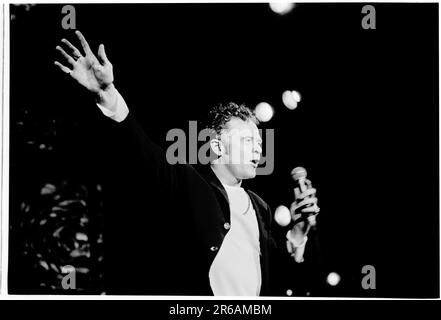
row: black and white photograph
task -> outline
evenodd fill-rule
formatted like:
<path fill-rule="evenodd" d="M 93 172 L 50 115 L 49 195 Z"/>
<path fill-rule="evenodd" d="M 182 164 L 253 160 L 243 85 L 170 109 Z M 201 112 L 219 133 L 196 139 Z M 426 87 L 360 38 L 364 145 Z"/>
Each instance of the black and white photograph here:
<path fill-rule="evenodd" d="M 7 4 L 9 63 L 8 96 L 7 127 L 2 136 L 8 137 L 8 180 L 2 181 L 9 204 L 3 215 L 7 233 L 6 260 L 1 264 L 3 295 L 58 295 L 194 297 L 355 298 L 436 299 L 440 296 L 439 195 L 439 3 L 288 3 L 196 3 L 95 3 Z"/>

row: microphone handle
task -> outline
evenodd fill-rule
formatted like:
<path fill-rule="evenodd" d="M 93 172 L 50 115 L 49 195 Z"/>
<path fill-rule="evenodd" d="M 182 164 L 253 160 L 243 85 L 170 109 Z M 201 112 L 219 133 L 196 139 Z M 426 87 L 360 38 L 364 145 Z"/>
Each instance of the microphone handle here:
<path fill-rule="evenodd" d="M 298 185 L 301 193 L 306 191 L 310 186 L 307 185 L 305 177 L 302 177 L 298 179 Z M 308 232 L 311 226 L 315 229 L 316 222 L 315 218 L 315 214 L 310 214 L 307 218 L 308 223 L 307 232 Z M 313 204 L 308 204 L 307 207 L 309 207 L 313 206 Z"/>
<path fill-rule="evenodd" d="M 300 192 L 305 192 L 307 190 L 306 179 L 302 177 L 298 180 L 298 184 L 299 186 Z"/>

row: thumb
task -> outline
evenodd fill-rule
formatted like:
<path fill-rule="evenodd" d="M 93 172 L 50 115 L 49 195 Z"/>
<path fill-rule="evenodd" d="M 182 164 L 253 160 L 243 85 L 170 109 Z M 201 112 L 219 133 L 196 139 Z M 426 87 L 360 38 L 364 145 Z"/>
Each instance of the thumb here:
<path fill-rule="evenodd" d="M 108 64 L 110 63 L 106 56 L 105 49 L 103 44 L 100 44 L 98 51 L 98 57 L 100 61 L 103 65 Z"/>
<path fill-rule="evenodd" d="M 300 190 L 299 187 L 295 187 L 294 190 L 294 195 L 295 199 L 299 199 L 298 198 L 300 194 Z"/>

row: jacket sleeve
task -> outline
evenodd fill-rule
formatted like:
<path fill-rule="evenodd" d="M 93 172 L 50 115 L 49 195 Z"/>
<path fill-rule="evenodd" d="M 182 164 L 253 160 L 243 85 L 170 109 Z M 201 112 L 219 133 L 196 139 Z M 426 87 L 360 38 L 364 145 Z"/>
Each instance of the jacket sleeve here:
<path fill-rule="evenodd" d="M 144 181 L 150 184 L 164 193 L 171 195 L 175 194 L 178 187 L 181 174 L 183 167 L 188 165 L 177 164 L 173 165 L 169 164 L 166 157 L 166 152 L 149 138 L 135 118 L 131 111 L 122 122 L 112 124 L 116 127 L 115 133 L 118 143 L 121 148 L 116 147 L 118 152 L 124 153 L 117 158 L 122 158 L 125 166 L 133 166 L 136 170 L 136 174 Z"/>

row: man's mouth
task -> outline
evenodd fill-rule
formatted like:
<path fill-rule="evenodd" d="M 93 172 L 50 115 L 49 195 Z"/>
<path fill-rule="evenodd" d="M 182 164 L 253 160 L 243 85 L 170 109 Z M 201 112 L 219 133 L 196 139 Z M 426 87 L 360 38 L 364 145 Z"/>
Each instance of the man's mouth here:
<path fill-rule="evenodd" d="M 257 168 L 260 161 L 259 159 L 254 159 L 250 161 L 251 165 L 252 165 L 256 168 Z"/>

